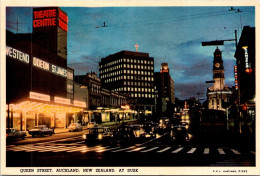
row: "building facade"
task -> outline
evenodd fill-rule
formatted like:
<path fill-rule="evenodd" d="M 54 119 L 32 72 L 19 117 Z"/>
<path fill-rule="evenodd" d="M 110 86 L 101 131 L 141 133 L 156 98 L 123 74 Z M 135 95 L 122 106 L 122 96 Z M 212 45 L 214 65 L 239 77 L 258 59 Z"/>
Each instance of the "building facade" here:
<path fill-rule="evenodd" d="M 211 110 L 220 110 L 225 111 L 226 108 L 230 101 L 230 97 L 232 96 L 232 92 L 230 88 L 227 86 L 225 86 L 224 66 L 223 64 L 222 55 L 221 51 L 217 48 L 214 53 L 213 68 L 213 78 L 214 82 L 213 87 L 211 87 L 207 89 L 208 109 Z"/>
<path fill-rule="evenodd" d="M 101 59 L 101 61 L 99 64 L 99 73 L 102 85 L 105 89 L 116 91 L 125 95 L 127 99 L 127 103 L 130 107 L 138 112 L 138 117 L 140 114 L 145 115 L 152 114 L 153 111 L 155 111 L 154 78 L 154 60 L 151 56 L 150 58 L 148 53 L 135 52 L 129 51 L 122 51 L 117 53 L 113 54 Z"/>
<path fill-rule="evenodd" d="M 235 72 L 236 86 L 236 90 L 238 95 L 237 104 L 239 107 L 239 116 L 243 126 L 248 130 L 252 132 L 253 129 L 255 129 L 255 101 L 256 80 L 255 73 L 255 27 L 244 26 L 235 54 L 236 61 Z"/>
<path fill-rule="evenodd" d="M 171 76 L 170 75 L 170 71 L 168 65 L 168 63 L 162 63 L 161 66 L 160 72 L 156 72 L 155 75 L 155 82 L 156 90 L 158 91 L 157 106 L 157 112 L 161 117 L 164 116 L 169 116 L 171 117 L 174 111 L 175 98 L 174 89 L 174 82 Z"/>
<path fill-rule="evenodd" d="M 124 107 L 126 104 L 126 97 L 122 94 L 118 92 L 111 90 L 106 89 L 101 86 L 101 82 L 100 78 L 98 78 L 97 74 L 93 72 L 89 73 L 85 74 L 87 75 L 76 75 L 75 78 L 75 82 L 80 83 L 81 87 L 85 86 L 88 90 L 88 101 L 87 101 L 89 109 L 83 113 L 90 118 L 89 119 L 88 121 L 94 121 L 98 123 L 113 121 L 116 121 L 120 119 L 130 119 L 131 116 L 132 118 L 132 110 L 128 115 L 128 111 L 129 110 L 125 111 Z"/>
<path fill-rule="evenodd" d="M 37 125 L 46 125 L 49 127 L 56 127 L 65 128 L 71 123 L 77 121 L 77 113 L 82 112 L 86 107 L 86 103 L 75 99 L 74 96 L 74 86 L 73 82 L 74 76 L 74 70 L 67 67 L 67 56 L 65 52 L 61 53 L 59 52 L 67 46 L 67 28 L 68 18 L 65 12 L 57 7 L 49 7 L 45 8 L 37 8 L 33 9 L 33 33 L 23 34 L 15 34 L 6 30 L 6 101 L 7 105 L 6 116 L 7 128 L 12 127 L 22 130 L 28 130 Z"/>

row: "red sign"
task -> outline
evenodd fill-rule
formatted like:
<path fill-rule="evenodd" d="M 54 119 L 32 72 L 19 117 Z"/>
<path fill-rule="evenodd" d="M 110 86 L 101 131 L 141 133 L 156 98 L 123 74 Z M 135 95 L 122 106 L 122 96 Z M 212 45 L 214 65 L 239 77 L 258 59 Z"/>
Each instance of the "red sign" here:
<path fill-rule="evenodd" d="M 67 32 L 68 30 L 68 16 L 59 9 L 55 8 L 53 9 L 39 10 L 35 10 L 33 13 L 33 27 L 36 28 L 43 27 L 58 26 L 62 29 Z"/>

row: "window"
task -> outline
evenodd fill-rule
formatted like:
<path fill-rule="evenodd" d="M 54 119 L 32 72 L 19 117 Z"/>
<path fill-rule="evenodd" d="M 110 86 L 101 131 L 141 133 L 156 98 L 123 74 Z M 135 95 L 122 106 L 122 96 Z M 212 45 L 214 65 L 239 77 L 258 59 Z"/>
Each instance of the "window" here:
<path fill-rule="evenodd" d="M 143 69 L 143 65 L 141 65 L 141 69 Z"/>

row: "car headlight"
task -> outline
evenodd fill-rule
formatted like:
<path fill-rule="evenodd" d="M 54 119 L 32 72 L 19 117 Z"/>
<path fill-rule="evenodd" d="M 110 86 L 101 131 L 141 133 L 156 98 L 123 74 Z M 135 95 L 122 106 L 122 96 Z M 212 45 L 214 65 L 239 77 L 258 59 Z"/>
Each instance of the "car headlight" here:
<path fill-rule="evenodd" d="M 83 136 L 83 139 L 87 139 L 87 135 L 85 133 Z"/>
<path fill-rule="evenodd" d="M 102 134 L 98 134 L 98 140 L 102 140 L 103 136 Z"/>

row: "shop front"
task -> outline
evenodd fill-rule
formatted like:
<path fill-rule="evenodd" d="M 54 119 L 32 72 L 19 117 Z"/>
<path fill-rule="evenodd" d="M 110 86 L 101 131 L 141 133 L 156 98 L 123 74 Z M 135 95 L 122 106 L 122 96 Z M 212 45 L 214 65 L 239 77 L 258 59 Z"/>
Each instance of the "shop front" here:
<path fill-rule="evenodd" d="M 81 102 L 83 106 L 77 105 L 67 105 L 60 103 L 48 101 L 49 102 L 29 98 L 21 102 L 15 104 L 11 104 L 7 105 L 7 112 L 6 117 L 7 127 L 12 127 L 20 130 L 27 131 L 39 125 L 45 125 L 51 128 L 67 128 L 71 123 L 78 122 L 82 121 L 83 115 L 84 106 L 84 102 Z M 8 114 L 9 111 L 9 116 Z"/>

